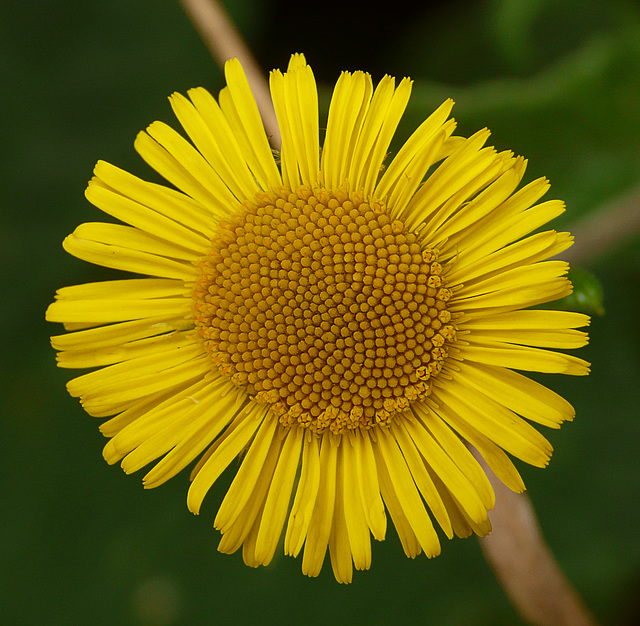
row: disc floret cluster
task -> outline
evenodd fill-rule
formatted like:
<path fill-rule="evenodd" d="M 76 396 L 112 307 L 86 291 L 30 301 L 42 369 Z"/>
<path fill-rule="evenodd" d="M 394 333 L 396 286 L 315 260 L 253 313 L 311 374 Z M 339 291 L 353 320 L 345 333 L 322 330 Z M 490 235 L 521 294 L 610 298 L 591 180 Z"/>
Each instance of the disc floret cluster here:
<path fill-rule="evenodd" d="M 194 298 L 194 316 L 201 338 L 219 370 L 261 402 L 269 403 L 283 425 L 300 425 L 319 433 L 328 428 L 335 433 L 386 423 L 412 401 L 430 394 L 430 379 L 439 372 L 456 332 L 446 305 L 452 291 L 444 285 L 437 249 L 425 249 L 401 221 L 393 219 L 382 204 L 365 202 L 359 195 L 302 187 L 293 192 L 283 187 L 272 193 L 261 193 L 231 220 L 220 225 L 219 234 L 202 264 Z"/>

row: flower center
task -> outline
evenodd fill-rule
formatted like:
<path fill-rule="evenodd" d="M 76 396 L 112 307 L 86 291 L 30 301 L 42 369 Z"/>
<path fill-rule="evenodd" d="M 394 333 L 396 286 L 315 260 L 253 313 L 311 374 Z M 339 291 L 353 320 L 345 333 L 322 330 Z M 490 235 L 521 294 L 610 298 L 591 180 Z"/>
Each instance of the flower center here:
<path fill-rule="evenodd" d="M 392 219 L 380 204 L 368 204 L 354 194 L 301 187 L 294 192 L 286 189 L 258 194 L 253 203 L 246 203 L 242 212 L 220 227 L 219 236 L 212 241 L 212 249 L 201 263 L 201 273 L 194 292 L 194 320 L 204 344 L 221 372 L 259 401 L 268 403 L 283 425 L 299 425 L 320 433 L 329 427 L 335 434 L 388 422 L 397 411 L 407 408 L 411 401 L 429 395 L 431 378 L 439 372 L 455 332 L 446 304 L 452 293 L 443 283 L 436 249 L 424 249 L 400 221 Z"/>

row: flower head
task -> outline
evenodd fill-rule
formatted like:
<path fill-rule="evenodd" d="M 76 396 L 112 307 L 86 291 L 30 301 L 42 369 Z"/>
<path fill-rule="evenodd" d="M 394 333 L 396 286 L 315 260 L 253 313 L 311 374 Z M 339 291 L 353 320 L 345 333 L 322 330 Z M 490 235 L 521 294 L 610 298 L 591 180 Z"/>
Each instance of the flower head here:
<path fill-rule="evenodd" d="M 407 556 L 439 554 L 438 525 L 446 537 L 488 534 L 494 494 L 486 476 L 463 441 L 474 446 L 505 485 L 518 492 L 525 486 L 507 453 L 533 465 L 546 466 L 553 448 L 530 422 L 554 428 L 575 415 L 571 406 L 555 393 L 514 370 L 586 375 L 587 362 L 554 350 L 584 346 L 586 315 L 530 308 L 570 294 L 566 262 L 549 259 L 572 245 L 571 235 L 551 230 L 530 234 L 565 210 L 560 200 L 535 204 L 548 189 L 547 180 L 539 179 L 517 190 L 527 162 L 484 145 L 490 135 L 485 129 L 467 139 L 453 136 L 452 101 L 445 102 L 417 129 L 385 168 L 384 161 L 411 92 L 411 81 L 385 77 L 375 88 L 365 72 L 343 73 L 336 84 L 320 151 L 317 92 L 312 71 L 301 55 L 293 55 L 287 73 L 271 72 L 270 88 L 282 135 L 281 162 L 275 160 L 239 61 L 226 63 L 227 86 L 216 100 L 202 88 L 171 96 L 173 110 L 192 143 L 163 123 L 155 122 L 136 138 L 136 149 L 173 187 L 146 182 L 114 166 L 99 161 L 86 193 L 88 201 L 125 224 L 85 223 L 64 241 L 66 251 L 86 261 L 146 276 L 61 288 L 46 317 L 64 323 L 69 332 L 52 338 L 61 367 L 95 369 L 70 381 L 68 388 L 90 414 L 106 419 L 100 428 L 109 439 L 103 456 L 129 473 L 156 462 L 143 479 L 147 488 L 163 483 L 199 457 L 191 475 L 187 507 L 196 514 L 216 478 L 240 455 L 242 462 L 215 518 L 223 553 L 242 548 L 245 562 L 253 567 L 271 562 L 283 531 L 285 553 L 302 556 L 302 570 L 313 577 L 319 573 L 328 547 L 335 578 L 350 582 L 353 568 L 367 569 L 371 562 L 371 538 L 384 540 L 389 512 Z"/>

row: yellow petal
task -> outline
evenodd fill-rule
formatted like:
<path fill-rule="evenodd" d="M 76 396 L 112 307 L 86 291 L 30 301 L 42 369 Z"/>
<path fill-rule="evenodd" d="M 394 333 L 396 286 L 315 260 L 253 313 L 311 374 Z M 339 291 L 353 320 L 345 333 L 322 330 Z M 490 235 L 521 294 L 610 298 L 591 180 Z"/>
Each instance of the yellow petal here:
<path fill-rule="evenodd" d="M 180 385 L 171 386 L 134 402 L 130 408 L 114 418 L 102 424 L 101 431 L 106 435 L 112 437 L 105 447 L 103 455 L 109 464 L 117 462 L 173 419 L 175 407 L 181 407 L 189 409 L 194 403 L 193 398 L 198 396 L 207 385 L 204 380 L 184 382 Z"/>
<path fill-rule="evenodd" d="M 456 379 L 455 384 L 439 385 L 432 393 L 431 399 L 440 406 L 445 405 L 478 430 L 513 455 L 530 464 L 539 467 L 545 467 L 548 463 L 553 449 L 551 445 L 540 433 L 510 410 L 487 396 L 467 386 L 462 379 Z"/>
<path fill-rule="evenodd" d="M 375 190 L 375 195 L 380 198 L 389 197 L 387 204 L 394 212 L 398 219 L 402 219 L 402 213 L 408 201 L 414 194 L 431 164 L 435 162 L 435 155 L 440 152 L 442 145 L 453 131 L 456 123 L 452 120 L 446 121 L 454 104 L 452 99 L 448 99 L 420 125 L 403 145 L 384 172 Z M 424 158 L 426 153 L 430 153 L 428 158 Z"/>
<path fill-rule="evenodd" d="M 299 64 L 289 69 L 285 75 L 275 69 L 270 75 L 270 85 L 273 101 L 282 135 L 281 157 L 284 183 L 293 189 L 302 184 L 313 187 L 317 186 L 319 167 L 319 136 L 317 90 L 312 70 L 309 66 Z"/>
<path fill-rule="evenodd" d="M 236 519 L 223 534 L 218 547 L 219 551 L 225 553 L 233 553 L 245 543 L 243 550 L 243 557 L 246 563 L 254 567 L 260 565 L 254 560 L 253 552 L 266 497 L 281 450 L 281 442 L 278 437 L 273 437 L 269 449 L 247 502 L 239 512 Z"/>
<path fill-rule="evenodd" d="M 163 391 L 134 402 L 128 406 L 104 415 L 102 417 L 116 414 L 115 417 L 101 423 L 99 428 L 101 433 L 107 437 L 113 437 L 130 424 L 134 422 L 149 411 L 153 409 L 167 398 L 166 390 Z M 111 458 L 104 455 L 108 463 L 112 464 L 120 460 L 123 455 Z M 172 391 L 180 392 L 174 388 Z"/>
<path fill-rule="evenodd" d="M 257 106 L 246 77 L 239 61 L 234 58 L 225 63 L 225 76 L 228 87 L 220 93 L 220 104 L 224 113 L 235 132 L 245 139 L 241 145 L 249 163 L 263 172 L 264 184 L 260 184 L 264 190 L 283 183 L 274 160 Z"/>
<path fill-rule="evenodd" d="M 518 370 L 568 374 L 569 375 L 587 375 L 589 371 L 589 363 L 577 357 L 547 350 L 522 346 L 503 344 L 502 347 L 468 345 L 462 349 L 461 356 L 465 359 L 482 364 L 509 368 Z"/>
<path fill-rule="evenodd" d="M 565 261 L 547 261 L 526 265 L 519 266 L 496 274 L 490 278 L 474 281 L 470 284 L 465 283 L 456 290 L 456 299 L 463 299 L 505 290 L 515 291 L 520 287 L 529 287 L 540 283 L 544 284 L 567 274 L 569 266 Z"/>
<path fill-rule="evenodd" d="M 438 161 L 443 146 L 456 125 L 451 119 L 434 135 L 429 135 L 423 138 L 416 138 L 416 142 L 421 141 L 420 145 L 415 146 L 411 143 L 405 144 L 399 153 L 386 170 L 375 191 L 375 196 L 384 199 L 394 218 L 404 221 L 407 217 L 404 213 L 407 206 L 415 194 L 429 168 Z M 402 159 L 403 163 L 398 163 L 398 159 Z"/>
<path fill-rule="evenodd" d="M 385 462 L 377 461 L 378 476 L 382 497 L 390 515 L 404 551 L 407 557 L 414 558 L 421 553 L 421 547 L 413 528 L 396 493 L 395 488 Z M 377 446 L 375 444 L 373 450 L 376 450 Z"/>
<path fill-rule="evenodd" d="M 86 350 L 76 350 L 61 352 L 57 355 L 58 366 L 68 368 L 89 368 L 100 367 L 159 353 L 168 350 L 186 347 L 194 344 L 194 336 L 192 331 L 187 333 L 172 333 L 150 337 L 127 343 L 121 343 L 115 347 L 108 347 L 100 349 L 93 348 Z"/>
<path fill-rule="evenodd" d="M 319 487 L 315 507 L 307 535 L 303 553 L 302 566 L 303 573 L 309 576 L 317 576 L 321 570 L 328 545 L 332 527 L 336 498 L 337 448 L 331 443 L 329 434 L 325 433 L 322 437 L 320 453 L 320 466 L 321 470 Z"/>
<path fill-rule="evenodd" d="M 284 547 L 285 553 L 296 557 L 301 550 L 308 531 L 315 505 L 320 482 L 321 469 L 320 464 L 319 439 L 315 435 L 304 439 L 301 473 L 293 505 L 289 517 L 286 533 Z"/>
<path fill-rule="evenodd" d="M 342 488 L 344 518 L 350 550 L 350 555 L 357 570 L 367 570 L 371 564 L 371 549 L 370 534 L 363 507 L 367 504 L 361 500 L 361 491 L 354 477 L 358 476 L 357 460 L 355 449 L 351 442 L 344 439 L 338 453 L 342 455 L 341 464 L 341 470 L 337 479 L 343 481 Z M 360 438 L 359 433 L 353 439 Z"/>
<path fill-rule="evenodd" d="M 497 209 L 515 190 L 521 179 L 521 173 L 515 168 L 511 168 L 503 173 L 456 213 L 451 216 L 438 230 L 436 237 L 440 240 L 464 236 L 465 229 L 475 230 L 479 221 Z"/>
<path fill-rule="evenodd" d="M 195 280 L 196 270 L 195 265 L 160 256 L 165 250 L 158 241 L 154 241 L 151 237 L 135 229 L 123 226 L 118 228 L 117 244 L 110 243 L 117 229 L 105 228 L 105 224 L 94 225 L 86 223 L 77 228 L 75 232 L 64 240 L 63 247 L 70 254 L 90 263 L 119 270 L 140 274 L 191 281 Z"/>
<path fill-rule="evenodd" d="M 233 418 L 239 406 L 239 400 L 243 397 L 238 389 L 230 390 L 228 381 L 222 380 L 227 389 L 222 391 L 219 389 L 211 390 L 211 396 L 205 400 L 198 400 L 198 405 L 193 414 L 199 416 L 180 432 L 180 441 L 144 476 L 143 483 L 146 488 L 153 488 L 167 481 L 188 465 L 211 443 Z"/>
<path fill-rule="evenodd" d="M 421 421 L 427 427 L 434 438 L 458 468 L 474 490 L 485 509 L 480 516 L 475 516 L 475 505 L 467 511 L 466 500 L 453 493 L 454 496 L 466 512 L 470 519 L 479 524 L 486 519 L 486 510 L 492 509 L 495 504 L 495 497 L 493 489 L 486 475 L 476 460 L 454 432 L 437 416 L 437 412 L 424 410 L 422 403 L 418 402 L 414 405 Z M 447 486 L 447 480 L 443 477 L 443 481 Z"/>
<path fill-rule="evenodd" d="M 329 542 L 330 559 L 333 572 L 337 582 L 347 584 L 351 582 L 353 573 L 352 558 L 349 540 L 349 536 L 347 524 L 345 518 L 345 499 L 344 486 L 345 482 L 344 475 L 345 468 L 342 459 L 338 458 L 336 474 L 336 487 L 335 504 L 332 527 Z M 340 448 L 338 448 L 338 453 L 340 456 Z"/>
<path fill-rule="evenodd" d="M 405 427 L 415 445 L 434 473 L 439 476 L 446 488 L 462 506 L 472 519 L 480 521 L 486 518 L 487 507 L 482 501 L 476 488 L 451 458 L 455 451 L 451 451 L 446 447 L 445 442 L 440 442 L 428 428 L 423 421 L 428 414 L 428 410 L 418 403 L 414 403 L 414 412 L 420 417 L 420 421 L 414 420 L 406 420 Z"/>
<path fill-rule="evenodd" d="M 208 238 L 201 233 L 197 233 L 184 227 L 181 222 L 169 218 L 101 184 L 98 180 L 94 179 L 86 189 L 85 194 L 87 200 L 106 213 L 159 239 L 158 245 L 163 247 L 165 256 L 188 260 L 196 260 L 207 251 Z"/>
<path fill-rule="evenodd" d="M 212 227 L 211 213 L 205 207 L 188 196 L 178 191 L 162 185 L 145 181 L 124 170 L 104 161 L 98 161 L 94 169 L 94 178 L 90 184 L 97 184 L 117 192 L 139 204 L 150 209 L 154 212 L 162 215 L 198 235 L 200 233 L 208 237 Z"/>
<path fill-rule="evenodd" d="M 520 310 L 494 315 L 465 322 L 465 329 L 482 330 L 562 330 L 582 327 L 590 324 L 590 318 L 585 314 L 567 311 L 547 310 Z"/>
<path fill-rule="evenodd" d="M 281 180 L 270 150 L 263 152 L 264 148 L 262 139 L 255 146 L 250 144 L 242 121 L 238 118 L 227 88 L 220 95 L 220 105 L 205 89 L 197 88 L 187 92 L 197 111 L 207 126 L 215 136 L 219 144 L 224 151 L 224 157 L 237 176 L 241 176 L 244 181 L 243 188 L 248 189 L 249 181 L 246 177 L 245 170 L 249 171 L 257 186 L 265 191 L 273 185 L 281 184 Z M 223 98 L 227 103 L 223 109 L 222 103 Z"/>
<path fill-rule="evenodd" d="M 431 174 L 415 194 L 406 209 L 406 223 L 409 228 L 414 228 L 420 223 L 426 223 L 420 234 L 430 241 L 438 241 L 435 233 L 464 202 L 486 186 L 502 169 L 503 163 L 493 148 L 482 148 L 490 133 L 485 129 L 467 139 L 442 163 Z"/>
<path fill-rule="evenodd" d="M 487 437 L 444 405 L 436 407 L 431 407 L 444 421 L 479 452 L 499 480 L 516 493 L 522 493 L 525 489 L 525 485 L 519 473 L 505 452 Z"/>
<path fill-rule="evenodd" d="M 138 375 L 128 380 L 119 380 L 110 386 L 108 378 L 104 378 L 104 383 L 99 386 L 95 385 L 88 385 L 83 379 L 82 386 L 77 384 L 79 379 L 74 379 L 68 383 L 68 389 L 71 395 L 76 395 L 81 387 L 85 391 L 81 396 L 83 407 L 89 411 L 95 407 L 100 407 L 106 404 L 114 404 L 132 401 L 171 387 L 190 381 L 196 382 L 210 372 L 210 364 L 205 356 L 199 356 L 194 357 L 194 353 L 186 351 L 184 356 L 176 357 L 167 352 L 156 358 L 159 362 L 153 369 L 149 368 L 144 374 Z M 126 362 L 125 365 L 148 358 L 142 357 L 135 360 Z M 116 364 L 108 367 L 115 368 L 124 364 Z M 164 354 L 170 355 L 174 358 L 164 357 Z M 96 372 L 102 372 L 108 368 L 104 368 Z"/>
<path fill-rule="evenodd" d="M 388 487 L 394 491 L 398 502 L 420 546 L 429 558 L 440 554 L 440 544 L 432 523 L 427 513 L 419 493 L 415 486 L 412 476 L 393 436 L 385 431 L 381 430 L 374 450 L 379 467 L 384 463 L 390 482 Z"/>
<path fill-rule="evenodd" d="M 193 98 L 196 92 L 201 92 L 194 98 L 203 104 L 208 116 L 208 120 L 203 116 L 196 106 L 181 94 L 175 93 L 171 96 L 170 101 L 174 113 L 200 153 L 236 198 L 251 199 L 259 189 L 243 157 L 232 131 L 215 101 L 204 89 L 190 91 L 189 95 Z"/>
<path fill-rule="evenodd" d="M 186 142 L 178 146 L 171 143 L 167 137 L 166 127 L 157 121 L 149 127 L 149 131 L 161 139 L 165 139 L 171 148 L 169 150 L 147 132 L 139 132 L 134 142 L 134 148 L 147 163 L 162 176 L 185 194 L 189 196 L 209 212 L 211 216 L 220 219 L 226 217 L 234 209 L 238 208 L 239 204 L 228 190 L 224 191 L 224 187 L 219 181 L 212 187 L 206 188 L 201 181 L 192 174 L 187 165 L 191 159 L 199 164 L 199 169 L 206 169 L 201 162 L 202 157 L 194 156 L 195 150 L 185 147 Z M 209 167 L 212 180 L 217 178 Z M 183 159 L 183 152 L 192 157 Z M 220 191 L 221 197 L 216 192 L 212 189 Z M 177 151 L 177 154 L 172 154 L 171 150 Z"/>
<path fill-rule="evenodd" d="M 393 431 L 416 485 L 429 508 L 448 538 L 452 538 L 452 529 L 448 513 L 440 495 L 429 473 L 427 465 L 403 424 L 399 423 L 394 426 Z"/>
<path fill-rule="evenodd" d="M 195 390 L 182 398 L 180 403 L 174 404 L 171 413 L 167 415 L 167 420 L 161 423 L 159 419 L 155 431 L 144 438 L 122 461 L 122 468 L 127 473 L 133 473 L 192 438 L 194 433 L 202 433 L 202 426 L 216 424 L 215 435 L 233 418 L 234 413 L 233 408 L 236 403 L 236 394 L 232 393 L 221 397 L 222 393 L 229 390 L 230 383 L 221 377 L 214 384 L 203 387 L 196 385 Z M 195 443 L 196 451 L 190 449 L 185 452 L 192 459 L 208 445 L 212 442 L 214 437 Z M 144 478 L 145 487 L 149 488 L 155 481 Z"/>
<path fill-rule="evenodd" d="M 459 362 L 455 376 L 464 379 L 466 383 L 511 410 L 528 419 L 552 428 L 558 428 L 561 423 L 568 420 L 572 420 L 575 414 L 573 407 L 563 398 L 551 390 L 537 382 L 525 376 L 502 367 L 491 366 L 478 363 Z"/>
<path fill-rule="evenodd" d="M 283 527 L 289 508 L 293 485 L 300 459 L 304 431 L 300 428 L 292 428 L 286 433 L 281 452 L 266 499 L 256 540 L 255 551 L 255 558 L 256 562 L 267 565 L 272 559 L 281 536 Z"/>
<path fill-rule="evenodd" d="M 556 349 L 576 349 L 588 344 L 588 333 L 571 329 L 561 330 L 495 330 L 478 330 L 473 333 L 473 344 L 478 345 L 500 346 L 505 343 Z"/>
<path fill-rule="evenodd" d="M 120 299 L 126 299 L 139 300 L 182 296 L 188 298 L 191 294 L 191 290 L 186 288 L 183 281 L 172 279 L 158 279 L 144 278 L 142 279 L 127 279 L 108 281 L 103 281 L 63 287 L 56 292 L 56 299 L 63 300 L 107 299 L 113 297 Z"/>
<path fill-rule="evenodd" d="M 516 268 L 523 271 L 514 273 L 520 275 L 522 281 L 513 275 L 514 281 L 509 285 L 505 282 L 504 286 L 499 287 L 495 284 L 475 287 L 471 286 L 467 289 L 463 286 L 459 288 L 448 307 L 450 312 L 461 312 L 468 316 L 477 313 L 473 319 L 546 303 L 568 295 L 572 292 L 572 285 L 563 272 L 554 267 L 534 267 L 529 270 L 524 268 Z M 492 287 L 494 291 L 483 291 Z"/>
<path fill-rule="evenodd" d="M 198 514 L 205 496 L 213 484 L 233 460 L 248 445 L 264 418 L 266 410 L 259 406 L 254 415 L 241 414 L 235 419 L 233 424 L 216 440 L 213 451 L 197 472 L 188 491 L 187 506 L 193 513 Z"/>
<path fill-rule="evenodd" d="M 189 301 L 184 298 L 165 298 L 154 300 L 120 300 L 112 299 L 108 300 L 108 309 L 105 305 L 107 301 L 103 300 L 68 301 L 63 300 L 52 303 L 47 310 L 47 320 L 55 322 L 66 322 L 91 323 L 92 325 L 161 316 L 165 318 L 183 318 L 190 313 L 191 307 Z"/>
<path fill-rule="evenodd" d="M 343 72 L 336 83 L 329 108 L 326 135 L 321 157 L 321 168 L 324 185 L 329 189 L 336 188 L 345 183 L 354 151 L 370 101 L 373 90 L 371 76 L 362 72 L 349 73 Z"/>
<path fill-rule="evenodd" d="M 97 350 L 110 347 L 116 347 L 122 344 L 158 335 L 168 334 L 189 329 L 189 325 L 182 319 L 173 320 L 162 317 L 148 317 L 143 319 L 113 324 L 92 329 L 68 333 L 51 337 L 52 346 L 59 351 L 83 351 Z"/>
<path fill-rule="evenodd" d="M 557 233 L 553 231 L 547 231 L 534 235 L 486 255 L 480 256 L 476 253 L 462 252 L 447 273 L 447 279 L 452 284 L 460 282 L 467 284 L 479 278 L 487 278 L 520 265 L 529 265 L 546 259 L 557 254 L 571 246 L 573 239 L 568 233 Z"/>
<path fill-rule="evenodd" d="M 355 436 L 353 442 L 355 454 L 355 463 L 357 475 L 357 483 L 359 487 L 365 518 L 373 536 L 379 541 L 384 540 L 387 526 L 387 521 L 383 502 L 381 497 L 375 458 L 370 437 L 366 433 L 361 436 Z"/>
<path fill-rule="evenodd" d="M 562 214 L 565 210 L 565 206 L 561 201 L 553 200 L 536 205 L 530 208 L 523 207 L 524 203 L 513 201 L 519 194 L 515 194 L 501 206 L 500 210 L 488 216 L 469 233 L 465 241 L 453 240 L 449 242 L 451 254 L 455 254 L 458 249 L 463 248 L 468 258 L 474 258 L 479 261 L 499 249 L 527 235 Z M 543 180 L 538 187 L 534 187 L 533 191 L 544 189 Z M 529 198 L 528 193 L 522 198 Z M 531 197 L 536 196 L 532 192 Z"/>
<path fill-rule="evenodd" d="M 364 118 L 362 127 L 355 145 L 352 159 L 347 172 L 347 176 L 351 189 L 355 191 L 363 191 L 365 198 L 369 198 L 373 193 L 379 177 L 382 165 L 392 138 L 406 107 L 411 91 L 412 82 L 408 79 L 403 79 L 395 90 L 395 79 L 385 75 L 376 88 Z"/>
<path fill-rule="evenodd" d="M 228 531 L 243 510 L 255 488 L 264 465 L 275 435 L 278 422 L 274 419 L 267 419 L 263 422 L 245 456 L 242 463 L 221 504 L 214 522 L 214 527 L 224 533 Z"/>

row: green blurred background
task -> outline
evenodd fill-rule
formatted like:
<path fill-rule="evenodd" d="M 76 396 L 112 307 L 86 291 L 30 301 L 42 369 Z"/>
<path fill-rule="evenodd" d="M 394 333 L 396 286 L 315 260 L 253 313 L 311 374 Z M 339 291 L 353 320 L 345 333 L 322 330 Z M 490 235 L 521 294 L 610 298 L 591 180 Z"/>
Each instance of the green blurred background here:
<path fill-rule="evenodd" d="M 109 272 L 70 258 L 61 250 L 61 241 L 78 223 L 101 218 L 82 196 L 96 159 L 106 159 L 145 177 L 151 175 L 132 148 L 134 134 L 156 118 L 173 123 L 166 95 L 202 84 L 215 92 L 222 86 L 221 75 L 176 0 L 25 0 L 0 7 L 1 163 L 0 228 L 2 335 L 0 441 L 0 624 L 62 624 L 123 625 L 279 623 L 489 625 L 520 623 L 473 539 L 445 542 L 439 558 L 406 560 L 393 530 L 383 544 L 374 543 L 373 570 L 356 573 L 352 586 L 337 585 L 327 564 L 318 580 L 301 576 L 299 560 L 279 556 L 271 566 L 255 570 L 243 566 L 241 556 L 217 554 L 212 520 L 230 477 L 227 473 L 206 500 L 202 516 L 192 517 L 185 506 L 186 473 L 155 491 L 144 492 L 139 476 L 129 477 L 101 460 L 102 438 L 95 423 L 64 390 L 71 373 L 57 369 L 47 336 L 60 330 L 44 322 L 44 311 L 58 286 L 113 277 Z M 546 174 L 552 181 L 551 197 L 565 198 L 569 209 L 556 226 L 567 226 L 640 183 L 640 10 L 635 3 L 612 0 L 514 0 L 389 3 L 375 9 L 368 3 L 229 0 L 226 4 L 264 68 L 285 67 L 291 51 L 305 52 L 321 86 L 324 104 L 341 69 L 367 69 L 377 80 L 385 73 L 416 78 L 414 96 L 398 135 L 404 138 L 444 97 L 453 96 L 461 134 L 489 126 L 498 149 L 511 149 L 530 158 L 527 180 Z M 640 615 L 639 394 L 640 366 L 640 238 L 635 236 L 586 265 L 604 284 L 606 316 L 592 320 L 591 345 L 580 354 L 594 363 L 589 379 L 551 379 L 550 385 L 570 399 L 577 409 L 577 420 L 548 435 L 557 449 L 550 467 L 543 471 L 520 466 L 548 540 L 564 569 L 602 624 L 636 624 Z"/>

